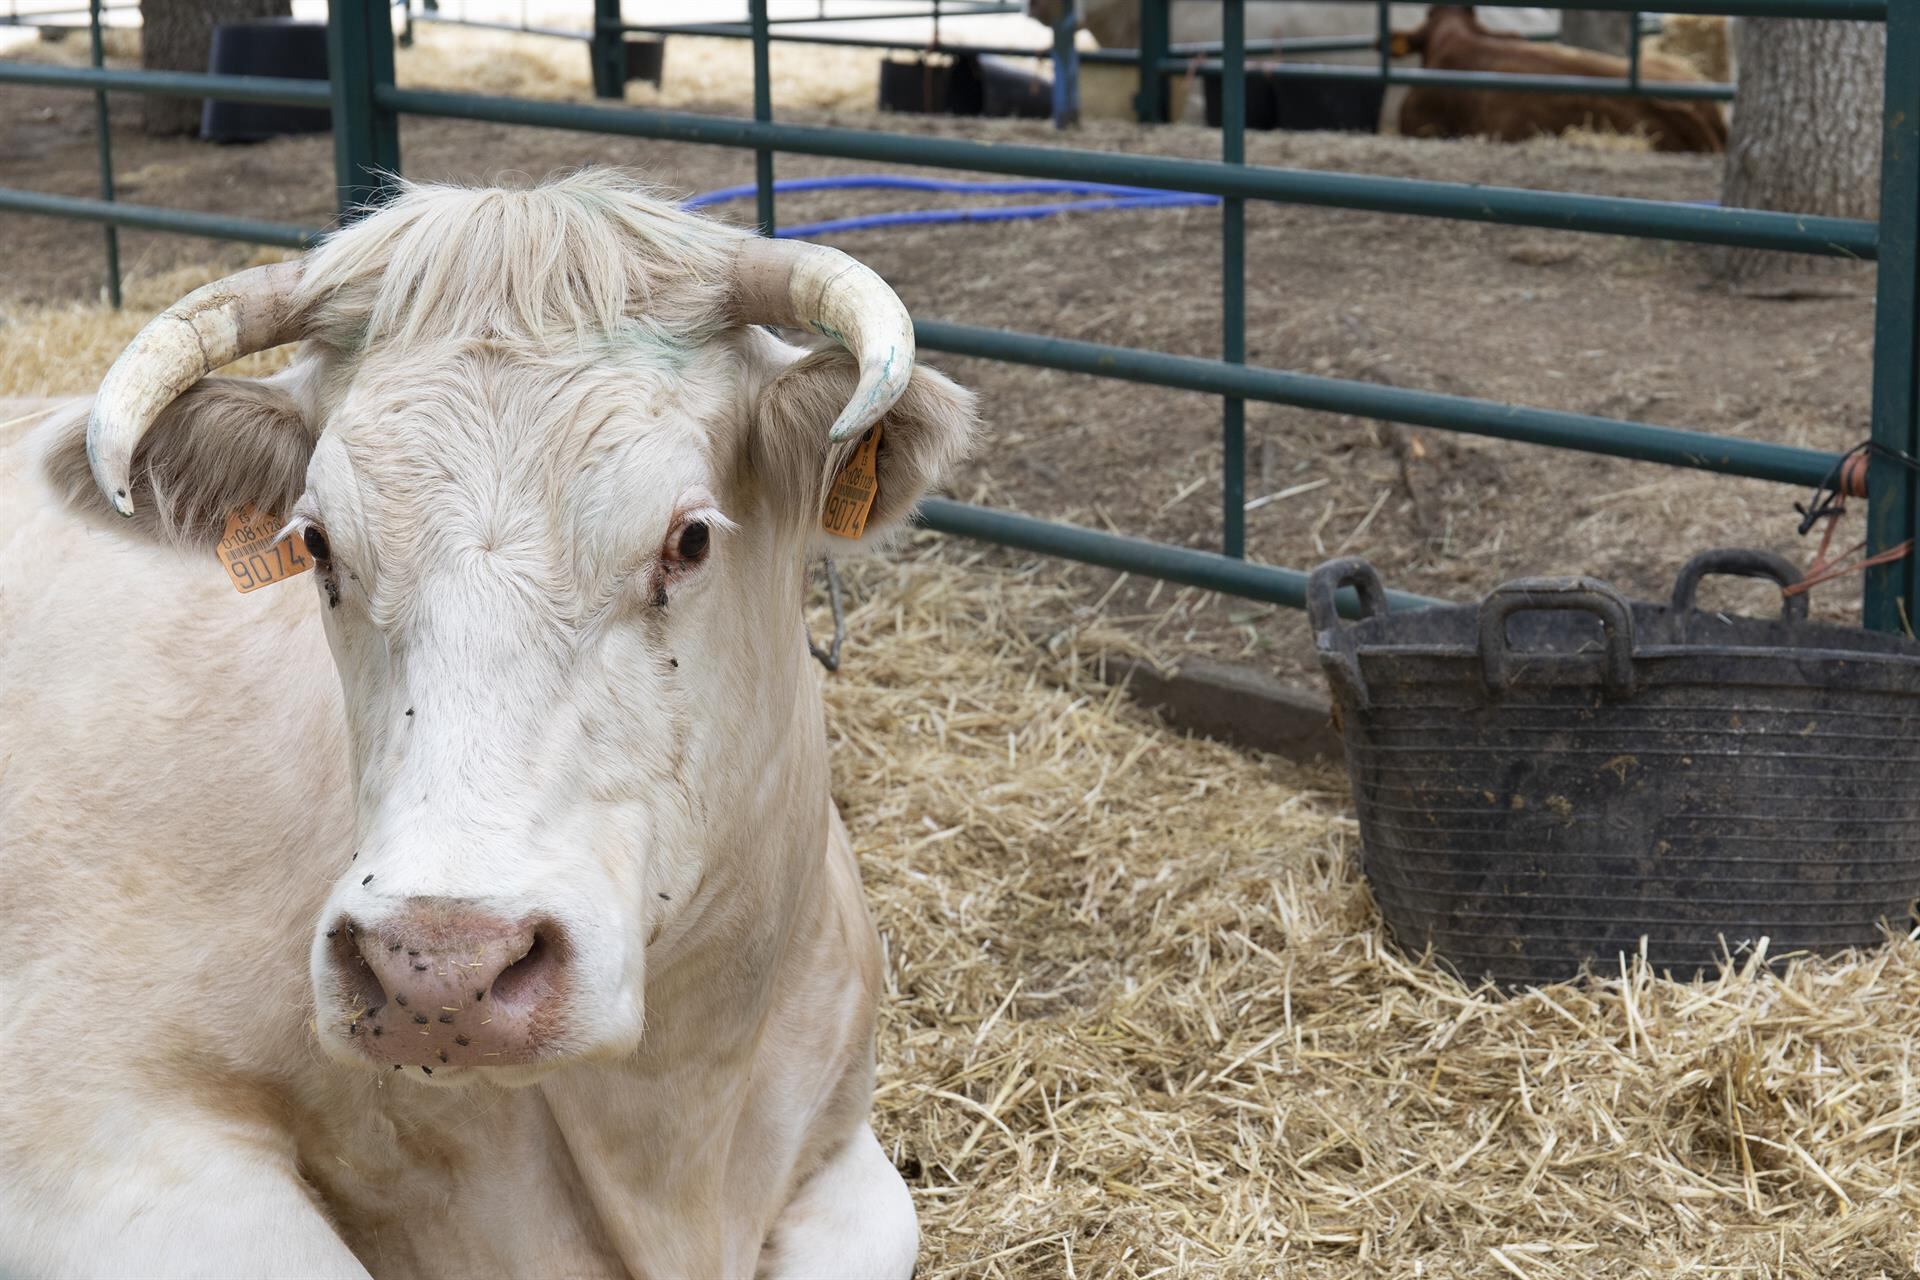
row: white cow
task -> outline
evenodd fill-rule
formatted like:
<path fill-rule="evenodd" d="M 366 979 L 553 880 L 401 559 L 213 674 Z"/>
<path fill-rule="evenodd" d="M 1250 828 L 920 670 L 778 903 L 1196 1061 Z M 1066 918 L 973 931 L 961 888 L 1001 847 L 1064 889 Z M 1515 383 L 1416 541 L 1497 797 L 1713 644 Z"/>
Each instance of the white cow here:
<path fill-rule="evenodd" d="M 831 249 L 763 240 L 680 212 L 605 172 L 516 191 L 417 186 L 296 263 L 255 269 L 196 292 L 146 327 L 106 378 L 90 408 L 0 442 L 0 1013 L 12 1085 L 0 1093 L 0 1274 L 15 1276 L 908 1276 L 918 1245 L 912 1200 L 868 1125 L 880 950 L 829 785 L 821 700 L 803 640 L 801 598 L 828 482 L 866 430 L 883 423 L 868 541 L 895 525 L 970 439 L 971 398 L 915 361 L 909 317 L 879 277 Z M 286 521 L 307 576 L 237 596 L 212 553 L 228 513 L 250 502 Z M 243 353 L 303 339 L 293 366 L 264 382 L 204 376 Z M 845 347 L 803 354 L 757 326 L 805 327 Z"/>

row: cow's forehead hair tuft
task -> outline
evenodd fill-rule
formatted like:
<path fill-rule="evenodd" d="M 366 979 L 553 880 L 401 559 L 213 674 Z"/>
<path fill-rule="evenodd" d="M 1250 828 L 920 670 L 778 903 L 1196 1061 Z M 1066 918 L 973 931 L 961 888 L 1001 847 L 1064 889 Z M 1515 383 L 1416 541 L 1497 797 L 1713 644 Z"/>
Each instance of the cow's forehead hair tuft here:
<path fill-rule="evenodd" d="M 297 302 L 312 318 L 309 331 L 348 356 L 446 338 L 493 339 L 524 349 L 575 350 L 611 341 L 698 345 L 727 323 L 733 258 L 748 232 L 681 210 L 660 194 L 616 170 L 596 168 L 517 190 L 403 183 L 393 201 L 332 236 L 305 260 Z"/>

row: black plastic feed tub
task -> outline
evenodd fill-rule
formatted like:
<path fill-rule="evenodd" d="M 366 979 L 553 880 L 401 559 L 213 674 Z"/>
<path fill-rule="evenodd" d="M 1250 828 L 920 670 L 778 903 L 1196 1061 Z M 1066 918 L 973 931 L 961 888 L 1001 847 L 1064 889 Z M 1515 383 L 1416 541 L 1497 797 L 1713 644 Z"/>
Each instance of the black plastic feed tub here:
<path fill-rule="evenodd" d="M 1377 82 L 1301 80 L 1280 77 L 1249 68 L 1245 86 L 1246 110 L 1245 126 L 1252 130 L 1323 131 L 1378 133 L 1385 86 Z M 1216 72 L 1203 75 L 1205 123 L 1211 128 L 1220 127 L 1223 115 L 1221 75 Z"/>
<path fill-rule="evenodd" d="M 1631 602 L 1593 579 L 1539 579 L 1508 583 L 1475 605 L 1388 614 L 1379 575 L 1363 560 L 1338 560 L 1317 568 L 1309 585 L 1309 615 L 1340 722 L 1360 820 L 1363 870 L 1396 941 L 1411 954 L 1431 951 L 1465 977 L 1515 986 L 1569 979 L 1587 962 L 1608 973 L 1642 946 L 1654 968 L 1685 979 L 1768 938 L 1769 956 L 1877 943 L 1882 920 L 1905 927 L 1920 893 L 1920 645 L 1903 638 L 1807 621 L 1805 596 L 1786 597 L 1781 618 L 1757 619 L 1695 610 L 1696 589 L 1705 575 L 1731 575 L 1797 582 L 1797 569 L 1770 553 L 1717 550 L 1684 567 L 1668 606 Z M 1335 614 L 1335 592 L 1345 585 L 1358 590 L 1364 618 L 1349 624 Z"/>
<path fill-rule="evenodd" d="M 326 81 L 329 75 L 326 23 L 285 19 L 262 19 L 216 25 L 212 31 L 208 69 L 213 74 L 270 76 Z M 201 135 L 206 140 L 224 143 L 255 142 L 282 135 L 331 131 L 331 113 L 328 108 L 210 99 L 203 101 Z"/>

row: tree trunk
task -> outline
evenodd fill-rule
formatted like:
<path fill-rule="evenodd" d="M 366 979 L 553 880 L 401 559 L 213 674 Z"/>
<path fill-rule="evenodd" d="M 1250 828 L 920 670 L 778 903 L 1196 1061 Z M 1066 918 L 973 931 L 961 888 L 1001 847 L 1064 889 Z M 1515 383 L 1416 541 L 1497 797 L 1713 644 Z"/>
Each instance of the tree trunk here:
<path fill-rule="evenodd" d="M 1568 10 L 1561 13 L 1560 43 L 1623 57 L 1628 56 L 1630 17 L 1629 13 L 1591 10 Z"/>
<path fill-rule="evenodd" d="M 1734 50 L 1739 72 L 1722 196 L 1722 205 L 1866 219 L 1877 218 L 1879 198 L 1880 118 L 1883 100 L 1887 28 L 1879 23 L 1745 18 L 1735 25 Z M 1717 275 L 1742 287 L 1778 285 L 1797 277 L 1857 274 L 1859 268 L 1842 260 L 1729 248 L 1716 254 Z"/>
<path fill-rule="evenodd" d="M 291 15 L 290 0 L 142 0 L 142 66 L 151 70 L 207 72 L 213 27 L 220 23 Z M 199 128 L 202 104 L 200 99 L 150 96 L 143 100 L 143 124 L 148 135 L 165 136 L 196 133 Z"/>

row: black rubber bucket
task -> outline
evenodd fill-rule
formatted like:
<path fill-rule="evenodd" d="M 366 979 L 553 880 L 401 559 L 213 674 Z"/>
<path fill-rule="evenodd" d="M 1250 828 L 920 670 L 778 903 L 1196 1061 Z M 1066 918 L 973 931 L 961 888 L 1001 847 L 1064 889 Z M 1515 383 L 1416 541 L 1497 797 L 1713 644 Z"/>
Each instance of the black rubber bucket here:
<path fill-rule="evenodd" d="M 647 82 L 657 88 L 661 87 L 663 80 L 665 40 L 658 37 L 640 36 L 628 33 L 623 40 L 625 82 Z"/>
<path fill-rule="evenodd" d="M 1246 80 L 1247 128 L 1253 130 L 1377 132 L 1385 89 L 1381 83 L 1286 78 L 1250 69 Z M 1220 127 L 1223 118 L 1221 74 L 1210 73 L 1204 76 L 1205 117 L 1208 127 Z"/>
<path fill-rule="evenodd" d="M 1807 621 L 1804 596 L 1786 597 L 1780 618 L 1758 619 L 1696 610 L 1697 586 L 1709 574 L 1798 581 L 1794 566 L 1766 552 L 1711 551 L 1684 567 L 1668 606 L 1630 602 L 1593 579 L 1534 579 L 1503 585 L 1480 604 L 1387 614 L 1380 577 L 1363 560 L 1334 560 L 1311 575 L 1308 606 L 1322 665 L 1332 686 L 1360 821 L 1363 870 L 1397 943 L 1412 954 L 1431 952 L 1463 976 L 1512 986 L 1570 979 L 1588 962 L 1608 973 L 1643 946 L 1653 968 L 1687 979 L 1767 939 L 1770 958 L 1797 951 L 1823 953 L 1880 942 L 1882 922 L 1908 928 L 1920 890 L 1920 644 L 1898 637 Z M 1365 617 L 1348 625 L 1335 614 L 1335 592 L 1355 587 Z"/>
<path fill-rule="evenodd" d="M 1006 59 L 987 55 L 956 55 L 948 109 L 955 115 L 1027 118 L 1049 118 L 1052 111 L 1052 92 L 1050 82 Z"/>
<path fill-rule="evenodd" d="M 208 68 L 214 74 L 271 76 L 324 81 L 328 79 L 326 23 L 268 19 L 214 26 Z M 203 103 L 201 137 L 214 142 L 252 142 L 287 134 L 326 132 L 331 128 L 330 109 L 209 99 Z"/>
<path fill-rule="evenodd" d="M 879 67 L 879 110 L 924 114 L 943 114 L 948 111 L 952 90 L 953 70 L 950 65 L 921 59 L 909 62 L 883 61 Z"/>

